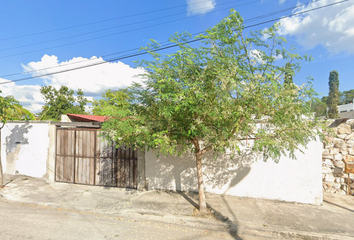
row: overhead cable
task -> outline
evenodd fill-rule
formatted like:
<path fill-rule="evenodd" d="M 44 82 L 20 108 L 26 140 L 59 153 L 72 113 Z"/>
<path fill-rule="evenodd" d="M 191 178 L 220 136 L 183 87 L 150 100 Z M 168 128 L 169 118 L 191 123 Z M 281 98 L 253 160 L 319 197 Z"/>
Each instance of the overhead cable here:
<path fill-rule="evenodd" d="M 149 53 L 145 51 L 146 52 L 142 52 L 133 54 L 126 56 L 115 58 L 101 62 L 90 64 L 83 66 L 78 67 L 59 71 L 51 73 L 43 74 L 30 77 L 22 78 L 5 82 L 0 83 L 0 85 L 5 84 L 22 81 L 34 79 L 48 76 L 55 75 L 61 73 L 77 70 L 90 67 L 108 63 L 125 59 L 129 58 L 144 55 Z M 327 7 L 346 2 L 351 0 L 343 0 L 341 1 L 319 7 L 292 14 L 278 18 L 243 27 L 245 28 L 245 29 L 271 22 L 298 15 L 317 10 Z M 168 49 L 179 46 L 178 44 L 173 44 L 168 46 L 162 47 L 153 50 L 156 52 Z M 195 42 L 202 40 L 202 38 L 197 38 L 199 39 L 195 39 L 183 42 L 183 44 L 187 44 Z M 41 70 L 36 70 L 39 71 Z"/>
<path fill-rule="evenodd" d="M 84 60 L 66 64 L 65 65 L 49 67 L 40 69 L 39 70 L 27 71 L 26 72 L 9 74 L 0 76 L 1 78 L 18 75 L 31 73 L 50 69 L 57 68 L 65 67 L 71 65 L 75 65 L 79 63 L 96 61 L 97 59 L 98 58 L 94 59 L 90 59 Z M 246 23 L 254 21 L 258 19 L 265 18 L 283 12 L 290 10 L 292 10 L 301 6 L 308 4 L 309 3 L 306 3 L 302 4 L 298 4 L 295 6 L 277 11 L 261 15 L 248 19 L 244 20 L 244 23 Z M 127 50 L 104 55 L 100 56 L 101 58 L 108 57 L 114 55 L 125 53 L 133 51 L 137 51 L 141 48 L 135 48 Z M 192 34 L 192 36 L 195 36 L 203 33 L 206 31 L 200 31 L 200 32 Z M 163 44 L 170 42 L 169 41 L 165 41 L 161 43 L 163 45 L 160 47 L 168 46 Z M 315 0 L 318 1 L 322 1 L 320 0 Z M 316 2 L 314 1 L 313 1 L 311 2 Z"/>
<path fill-rule="evenodd" d="M 30 51 L 15 54 L 0 56 L 0 59 L 12 57 L 36 52 L 68 46 L 78 44 L 95 40 L 113 36 L 145 29 L 154 27 L 162 25 L 188 19 L 185 17 L 181 18 L 164 22 L 159 22 L 161 23 L 141 27 L 113 33 L 108 34 L 96 37 L 73 42 L 59 45 Z M 80 34 L 62 38 L 40 42 L 14 47 L 3 49 L 0 50 L 0 52 L 26 47 L 52 42 L 80 36 L 87 35 L 93 33 L 104 31 L 115 28 L 122 27 L 139 24 L 164 18 L 171 17 L 171 16 L 185 14 L 185 12 L 182 13 L 174 14 L 162 17 L 152 19 L 133 23 L 104 29 L 99 30 Z M 258 0 L 250 2 L 233 6 L 238 7 L 258 2 Z M 212 13 L 225 10 L 231 8 L 229 7 L 221 9 L 215 10 Z M 197 17 L 204 14 L 196 14 L 188 18 Z M 200 9 L 205 9 L 204 7 Z M 238 0 L 241 1 L 243 0 Z"/>
<path fill-rule="evenodd" d="M 22 35 L 9 37 L 1 39 L 0 40 L 1 41 L 9 40 L 14 39 L 38 35 L 59 31 L 76 28 L 106 22 L 113 21 L 115 20 L 129 18 L 138 16 L 145 15 L 153 13 L 160 12 L 172 9 L 174 9 L 188 6 L 185 4 L 181 5 L 180 5 L 168 8 L 160 9 L 152 11 L 146 12 L 130 15 L 112 18 L 97 21 L 93 22 L 87 23 L 71 26 L 55 29 L 33 33 Z M 206 1 L 201 1 L 189 3 L 189 5 L 193 5 L 202 3 L 206 2 L 210 2 L 210 0 L 204 0 Z"/>

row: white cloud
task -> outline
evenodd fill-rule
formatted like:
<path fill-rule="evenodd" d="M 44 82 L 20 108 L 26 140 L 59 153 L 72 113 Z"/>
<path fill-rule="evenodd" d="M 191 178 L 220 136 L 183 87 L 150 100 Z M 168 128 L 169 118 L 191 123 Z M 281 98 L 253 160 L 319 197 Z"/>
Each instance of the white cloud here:
<path fill-rule="evenodd" d="M 252 61 L 253 59 L 253 63 L 256 64 L 256 63 L 261 64 L 265 64 L 265 61 L 263 59 L 265 53 L 264 53 L 258 49 L 253 49 L 249 51 L 249 56 Z M 284 59 L 283 58 L 281 54 L 279 55 L 273 55 L 275 61 Z"/>
<path fill-rule="evenodd" d="M 260 50 L 256 49 L 252 49 L 254 50 L 250 50 L 249 54 L 250 58 L 254 60 L 256 62 L 262 64 L 264 64 L 264 60 L 262 59 L 263 55 L 263 54 Z"/>
<path fill-rule="evenodd" d="M 284 35 L 295 36 L 299 44 L 309 49 L 322 44 L 330 53 L 338 53 L 344 51 L 354 53 L 353 36 L 354 38 L 354 4 L 353 0 L 348 2 L 342 3 L 328 7 L 312 11 L 302 15 L 298 15 L 280 20 L 281 25 L 279 31 L 280 34 Z M 327 5 L 339 1 L 333 0 L 322 0 L 318 1 L 313 1 L 307 5 L 298 6 L 292 13 L 296 13 Z"/>
<path fill-rule="evenodd" d="M 279 4 L 283 4 L 286 0 L 279 0 Z"/>
<path fill-rule="evenodd" d="M 272 56 L 276 59 L 274 60 L 282 60 L 283 58 L 284 57 L 280 54 L 278 55 L 274 55 Z"/>
<path fill-rule="evenodd" d="M 41 78 L 45 80 L 45 85 L 50 85 L 56 87 L 57 89 L 64 85 L 76 91 L 80 88 L 84 91 L 85 96 L 90 100 L 101 96 L 107 89 L 111 89 L 115 90 L 124 87 L 130 86 L 133 81 L 138 82 L 142 81 L 137 75 L 144 73 L 144 69 L 140 68 L 135 69 L 121 62 L 112 62 L 68 72 L 42 77 Z M 92 61 L 86 61 L 90 59 L 80 57 L 74 58 L 68 61 L 60 62 L 56 56 L 52 55 L 53 56 L 44 55 L 40 61 L 36 62 L 30 62 L 22 67 L 27 71 L 37 71 L 30 74 L 35 77 L 40 75 L 49 74 L 59 71 L 66 70 L 76 67 L 84 66 L 91 63 L 103 62 L 102 58 L 91 57 Z M 1 85 L 2 96 L 12 95 L 25 107 L 29 110 L 35 112 L 39 112 L 44 104 L 44 100 L 40 92 L 40 85 L 17 85 L 13 83 Z M 5 79 L 0 79 L 0 82 L 9 81 Z"/>
<path fill-rule="evenodd" d="M 135 69 L 121 62 L 111 62 L 90 67 L 48 76 L 42 77 L 48 85 L 52 85 L 58 89 L 62 84 L 74 90 L 81 89 L 90 96 L 99 96 L 108 89 L 116 89 L 129 86 L 131 85 L 133 81 L 138 82 L 142 80 L 136 76 L 145 72 L 142 68 Z M 36 62 L 31 62 L 23 66 L 26 71 L 38 71 L 32 74 L 33 76 L 37 76 L 45 74 L 50 74 L 59 71 L 63 71 L 74 68 L 100 62 L 104 62 L 103 58 L 92 57 L 90 62 L 89 59 L 78 57 L 72 59 L 68 61 L 60 62 L 56 56 L 52 55 L 53 56 L 44 55 L 40 61 Z"/>
<path fill-rule="evenodd" d="M 44 104 L 44 100 L 40 92 L 40 86 L 38 85 L 17 85 L 13 82 L 11 83 L 1 85 L 2 96 L 7 96 L 11 95 L 23 105 L 24 107 L 32 112 L 39 112 Z M 0 79 L 0 82 L 4 82 L 9 80 L 4 79 Z"/>
<path fill-rule="evenodd" d="M 187 11 L 187 15 L 190 16 L 198 14 L 204 14 L 213 10 L 215 6 L 216 5 L 215 0 L 206 0 L 208 1 L 202 0 L 187 0 L 187 6 L 188 4 Z"/>

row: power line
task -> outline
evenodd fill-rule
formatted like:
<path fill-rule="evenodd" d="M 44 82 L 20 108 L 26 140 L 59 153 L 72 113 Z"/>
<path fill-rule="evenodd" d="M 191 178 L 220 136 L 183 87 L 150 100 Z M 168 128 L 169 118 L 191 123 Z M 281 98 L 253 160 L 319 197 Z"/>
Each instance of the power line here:
<path fill-rule="evenodd" d="M 300 6 L 306 5 L 307 4 L 311 2 L 309 2 L 307 3 L 301 4 L 291 7 L 277 11 L 261 15 L 248 19 L 244 20 L 244 23 L 255 21 L 255 20 L 271 16 L 283 12 L 290 10 L 292 10 Z M 10 74 L 1 76 L 0 77 L 6 77 L 24 74 L 46 70 L 50 69 L 63 67 L 65 66 L 77 64 L 79 63 L 93 61 L 98 59 L 87 59 L 89 60 L 84 60 L 59 66 L 50 67 L 37 70 L 30 71 L 19 73 Z M 101 56 L 101 58 L 110 56 L 139 50 L 141 48 L 134 48 L 128 50 L 117 52 Z M 192 36 L 195 36 L 199 34 L 204 33 L 204 31 L 200 31 L 200 32 L 192 34 Z M 160 44 L 168 43 L 170 41 L 165 41 Z M 320 0 L 316 0 L 312 2 L 322 1 Z M 166 45 L 162 45 L 163 48 Z"/>
<path fill-rule="evenodd" d="M 297 15 L 320 9 L 326 7 L 345 2 L 350 1 L 348 0 L 344 0 L 342 1 L 326 5 L 308 10 L 282 17 L 263 22 L 252 25 L 246 27 L 244 28 L 248 28 L 271 22 L 285 18 Z M 97 65 L 110 62 L 119 60 L 132 57 L 141 55 L 147 53 L 139 53 L 138 55 L 134 54 L 130 56 L 126 56 L 109 60 L 107 60 L 103 62 L 91 65 L 75 68 L 72 70 L 76 70 L 78 69 Z M 53 67 L 32 71 L 31 72 L 35 72 L 36 72 L 53 68 L 57 68 L 69 65 L 69 64 L 66 65 Z M 14 81 L 18 81 L 27 80 L 40 77 L 44 77 L 42 76 L 38 76 L 34 77 L 31 77 L 23 79 L 13 80 Z M 121 53 L 131 51 L 131 50 L 126 50 L 128 51 L 119 52 Z M 56 74 L 60 73 L 60 70 L 59 72 L 53 73 L 53 75 Z M 197 33 L 198 34 L 202 33 L 205 31 Z M 76 62 L 72 64 L 75 64 L 80 63 Z M 160 49 L 164 51 L 165 48 Z M 10 74 L 13 75 L 19 75 L 17 74 Z M 185 42 L 189 44 L 189 41 Z M 158 48 L 156 51 L 160 51 Z M 84 60 L 86 61 L 90 61 L 91 59 L 89 60 Z M 63 71 L 66 72 L 70 70 L 68 70 Z M 111 55 L 116 55 L 114 54 L 108 54 Z M 137 49 L 132 49 L 132 50 L 136 50 Z M 80 61 L 80 62 L 84 62 L 85 61 Z M 174 47 L 176 46 L 178 45 L 174 45 Z M 52 74 L 48 74 L 46 75 L 50 75 Z M 25 73 L 31 73 L 27 72 Z M 0 83 L 0 84 L 4 84 L 2 83 Z M 21 74 L 23 73 L 18 73 Z M 5 75 L 8 76 L 10 75 Z"/>
<path fill-rule="evenodd" d="M 1 49 L 0 48 L 0 52 L 32 46 L 63 40 L 77 37 L 91 34 L 105 31 L 118 28 L 139 24 L 156 20 L 160 20 L 160 19 L 178 15 L 185 14 L 185 12 L 181 12 L 175 14 L 146 20 L 117 26 L 101 29 L 74 35 L 66 37 L 59 38 L 45 41 L 33 43 L 20 46 L 13 47 Z M 304 5 L 310 3 L 311 2 L 301 4 L 274 12 L 262 15 L 249 19 L 245 21 L 252 21 L 266 17 L 272 16 L 290 10 L 294 9 L 296 7 Z M 0 56 L 0 58 L 4 58 L 9 57 L 25 54 L 49 49 L 51 48 L 44 48 L 46 49 L 41 49 L 33 51 L 16 54 L 17 55 Z M 81 41 L 77 42 L 69 43 L 64 45 L 54 46 L 54 48 L 65 46 L 73 44 L 82 43 Z M 242 6 L 258 2 L 258 0 L 234 6 L 235 7 Z M 238 1 L 225 2 L 227 3 L 218 4 L 218 6 L 225 5 L 231 3 L 237 2 Z M 216 11 L 211 11 L 214 12 L 221 11 L 230 8 L 224 8 Z M 93 39 L 82 40 L 85 41 L 90 41 L 98 38 L 91 38 Z M 130 30 L 131 31 L 140 30 L 141 28 Z M 320 0 L 315 0 L 311 3 L 315 2 L 322 1 Z M 208 9 L 206 8 L 200 8 L 196 10 Z M 184 20 L 182 19 L 172 20 L 174 21 Z M 112 36 L 110 35 L 105 35 L 103 37 Z M 203 14 L 198 14 L 194 16 L 202 15 Z M 113 34 L 121 34 L 120 33 L 115 33 Z M 242 1 L 244 0 L 237 0 Z M 127 32 L 120 32 L 125 33 Z"/>
<path fill-rule="evenodd" d="M 0 83 L 0 85 L 5 84 L 33 79 L 48 76 L 55 75 L 61 73 L 77 70 L 85 68 L 99 65 L 124 59 L 143 55 L 147 54 L 149 53 L 145 51 L 145 52 L 138 53 L 112 59 L 103 61 L 104 62 L 95 63 L 84 66 L 63 70 L 51 73 L 39 75 L 36 76 L 23 78 L 6 82 Z M 344 0 L 342 1 L 341 1 L 315 8 L 296 13 L 270 20 L 247 26 L 244 27 L 244 29 L 249 28 L 267 23 L 272 22 L 286 18 L 298 15 L 317 10 L 338 4 L 349 1 L 350 0 Z M 173 44 L 168 46 L 162 47 L 159 48 L 154 50 L 155 52 L 164 50 L 178 46 L 178 44 Z M 199 39 L 188 40 L 190 41 L 186 41 L 182 44 L 187 44 L 195 42 L 202 40 L 202 38 L 197 38 Z M 41 70 L 36 70 L 39 71 Z"/>
<path fill-rule="evenodd" d="M 180 5 L 168 8 L 161 9 L 152 11 L 146 12 L 130 15 L 102 20 L 97 21 L 83 24 L 66 27 L 50 30 L 33 33 L 22 35 L 16 36 L 0 39 L 0 41 L 2 41 L 14 39 L 31 36 L 39 35 L 43 34 L 48 33 L 70 29 L 86 26 L 115 20 L 129 18 L 154 13 L 172 9 L 174 9 L 187 6 L 185 3 L 184 5 Z M 205 2 L 209 2 L 209 0 L 205 0 L 207 1 L 202 1 L 191 3 L 192 5 L 201 3 Z"/>
<path fill-rule="evenodd" d="M 181 18 L 147 26 L 137 28 L 109 34 L 92 38 L 82 40 L 65 44 L 63 44 L 46 48 L 39 49 L 10 55 L 0 56 L 0 59 L 6 58 L 23 55 L 25 54 L 37 52 L 45 50 L 63 47 L 81 43 L 87 42 L 112 36 L 135 31 L 158 26 L 187 19 L 187 18 L 183 17 L 185 18 Z M 44 41 L 39 43 L 24 45 L 25 46 L 16 47 L 5 49 L 0 50 L 0 52 L 6 50 L 15 49 L 28 46 L 36 45 L 54 41 L 66 39 L 67 38 L 61 38 L 56 40 L 50 41 Z M 118 27 L 123 27 L 140 23 L 161 19 L 161 17 L 157 18 L 155 18 L 150 20 L 138 22 L 121 26 Z M 246 5 L 251 4 L 259 1 L 260 0 L 256 0 L 251 2 L 237 5 L 233 6 L 236 7 L 243 6 Z M 230 9 L 229 7 L 213 11 L 209 13 L 214 13 L 220 11 L 227 10 L 225 9 Z M 162 17 L 164 18 L 176 15 L 185 14 L 183 13 L 185 12 Z M 188 18 L 196 17 L 204 14 L 198 14 Z M 85 34 L 81 34 L 69 37 L 68 38 L 74 37 L 82 35 L 87 35 L 84 33 Z M 102 31 L 104 31 L 112 28 L 108 28 L 103 30 Z M 88 34 L 92 33 L 93 32 L 89 32 Z M 98 32 L 102 30 L 98 30 L 97 32 Z M 240 0 L 238 1 L 242 1 L 244 0 Z M 204 9 L 206 8 L 202 8 L 200 9 Z"/>
<path fill-rule="evenodd" d="M 296 13 L 286 16 L 275 19 L 270 20 L 248 26 L 248 27 L 252 27 L 267 23 L 272 22 L 278 20 L 279 20 L 290 17 L 303 14 L 309 12 L 316 10 L 317 10 L 331 6 L 335 5 L 349 1 L 351 0 L 344 0 L 342 1 L 341 1 L 329 4 L 315 8 L 307 10 L 297 13 Z"/>
<path fill-rule="evenodd" d="M 185 14 L 185 12 L 178 12 L 180 13 L 170 14 L 167 16 L 159 17 L 146 20 L 117 26 L 106 28 L 88 32 L 83 33 L 70 36 L 66 37 L 59 38 L 46 41 L 39 42 L 20 46 L 2 49 L 0 49 L 0 52 L 15 49 L 31 46 L 33 46 L 46 43 L 58 41 L 71 38 L 82 36 L 105 31 L 118 28 L 125 27 L 129 26 L 143 23 L 162 19 L 174 16 Z M 238 0 L 236 1 L 232 1 L 220 4 L 217 5 L 220 6 L 241 1 L 245 1 L 243 0 Z M 203 8 L 199 8 L 195 10 L 198 10 L 208 9 L 210 7 L 205 7 Z M 258 2 L 258 0 L 244 4 L 242 5 L 245 5 L 253 3 Z M 198 14 L 197 16 L 201 15 L 202 14 Z"/>
<path fill-rule="evenodd" d="M 116 61 L 128 58 L 139 56 L 147 54 L 149 52 L 140 52 L 142 53 L 138 53 L 127 56 L 122 57 L 109 60 L 103 62 L 95 63 L 88 65 L 74 68 L 65 70 L 63 70 L 49 74 L 46 74 L 38 75 L 35 77 L 29 77 L 11 81 L 0 83 L 0 85 L 13 82 L 23 81 L 32 79 L 37 78 L 53 75 L 57 74 L 85 68 L 99 65 L 104 64 L 110 62 Z M 154 51 L 160 51 L 164 50 L 178 46 L 179 45 L 173 44 L 175 45 L 172 45 L 157 49 Z M 190 43 L 202 40 L 200 39 L 196 39 L 183 43 Z"/>

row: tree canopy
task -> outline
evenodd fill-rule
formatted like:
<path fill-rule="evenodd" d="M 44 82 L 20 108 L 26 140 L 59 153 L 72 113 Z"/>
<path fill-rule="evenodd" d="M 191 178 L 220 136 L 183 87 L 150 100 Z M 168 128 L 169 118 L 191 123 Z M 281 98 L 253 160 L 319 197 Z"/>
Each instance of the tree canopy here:
<path fill-rule="evenodd" d="M 86 114 L 85 107 L 88 101 L 84 96 L 83 90 L 79 89 L 76 94 L 76 98 L 74 95 L 74 91 L 65 86 L 61 86 L 59 90 L 51 86 L 42 86 L 40 91 L 44 98 L 46 103 L 43 107 L 41 114 L 41 119 L 50 120 L 50 119 L 55 120 L 60 120 L 60 115 L 69 113 L 74 114 Z"/>
<path fill-rule="evenodd" d="M 323 101 L 323 99 L 316 98 L 312 100 L 311 106 L 312 112 L 314 112 L 316 117 L 321 117 L 326 116 L 327 112 L 327 101 Z"/>
<path fill-rule="evenodd" d="M 118 111 L 122 111 L 128 108 L 130 104 L 129 101 L 130 97 L 129 95 L 129 91 L 126 89 L 115 90 L 115 91 L 108 89 L 102 96 L 102 98 L 98 100 L 94 100 L 92 103 L 92 110 L 93 114 L 98 115 L 109 115 L 113 112 Z"/>
<path fill-rule="evenodd" d="M 321 99 L 317 98 L 312 102 L 312 111 L 315 112 L 316 116 L 327 116 L 327 110 L 328 96 L 323 96 Z M 340 90 L 339 93 L 339 101 L 338 105 L 341 105 L 353 103 L 354 95 L 354 89 L 352 89 L 350 90 L 341 92 Z"/>
<path fill-rule="evenodd" d="M 354 95 L 354 89 L 351 89 L 351 90 L 340 92 L 339 93 L 339 105 L 348 104 L 353 103 Z"/>
<path fill-rule="evenodd" d="M 276 34 L 277 26 L 261 31 L 252 32 L 249 36 L 244 36 L 243 18 L 233 9 L 229 16 L 212 28 L 194 39 L 201 39 L 201 44 L 195 47 L 185 43 L 192 37 L 188 34 L 178 34 L 171 37 L 170 41 L 179 47 L 178 51 L 168 55 L 161 55 L 155 51 L 160 45 L 153 40 L 145 49 L 153 57 L 153 61 L 143 61 L 139 63 L 145 70 L 143 84 L 134 84 L 129 90 L 131 98 L 129 107 L 124 111 L 110 113 L 111 119 L 103 124 L 105 135 L 113 139 L 119 144 L 132 144 L 143 149 L 151 149 L 164 154 L 180 154 L 186 151 L 193 151 L 196 159 L 198 182 L 200 210 L 204 212 L 206 208 L 202 167 L 202 158 L 205 153 L 212 150 L 216 153 L 225 153 L 228 149 L 237 154 L 244 139 L 253 140 L 252 150 L 262 152 L 265 160 L 270 157 L 277 161 L 282 154 L 294 156 L 294 151 L 305 145 L 317 135 L 316 123 L 308 118 L 312 117 L 310 102 L 315 93 L 310 84 L 298 86 L 293 83 L 283 84 L 287 73 L 293 74 L 300 69 L 299 60 L 307 60 L 306 56 L 302 57 L 295 53 L 289 52 L 283 46 L 286 40 Z M 282 57 L 282 61 L 277 60 L 278 55 Z M 290 62 L 287 66 L 280 64 Z"/>
<path fill-rule="evenodd" d="M 5 110 L 6 114 L 12 119 L 10 120 L 36 120 L 36 116 L 31 112 L 25 108 L 12 96 L 6 96 L 5 98 L 10 102 L 12 103 L 12 107 Z"/>
<path fill-rule="evenodd" d="M 288 85 L 292 83 L 293 83 L 293 75 L 296 73 L 294 73 L 292 68 L 290 62 L 287 62 L 285 66 L 284 80 L 284 84 L 288 84 Z"/>
<path fill-rule="evenodd" d="M 337 105 L 339 104 L 339 75 L 337 71 L 334 70 L 330 72 L 329 81 L 329 93 L 327 101 L 328 111 L 328 117 L 331 118 L 339 118 Z"/>
<path fill-rule="evenodd" d="M 19 103 L 12 97 L 4 97 L 0 96 L 0 121 L 2 125 L 0 126 L 0 130 L 6 122 L 10 120 L 12 120 L 12 115 L 8 113 L 14 109 L 14 105 Z M 0 93 L 2 92 L 0 89 Z"/>

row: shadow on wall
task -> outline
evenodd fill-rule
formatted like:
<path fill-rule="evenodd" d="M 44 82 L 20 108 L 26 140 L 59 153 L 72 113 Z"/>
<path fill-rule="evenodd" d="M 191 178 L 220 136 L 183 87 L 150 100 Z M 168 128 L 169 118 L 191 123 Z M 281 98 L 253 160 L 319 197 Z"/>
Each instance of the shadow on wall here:
<path fill-rule="evenodd" d="M 157 158 L 154 152 L 148 152 L 148 160 L 146 168 L 149 189 L 162 189 L 182 191 L 197 191 L 198 189 L 195 158 L 194 153 L 190 152 L 182 155 L 181 157 L 173 156 L 161 156 Z M 243 180 L 249 173 L 251 169 L 251 164 L 256 161 L 259 157 L 256 153 L 248 151 L 244 151 L 241 155 L 236 155 L 232 158 L 228 155 L 224 154 L 214 157 L 213 151 L 206 153 L 203 157 L 203 169 L 205 185 L 207 189 L 217 189 L 219 193 L 227 193 L 228 190 Z"/>
<path fill-rule="evenodd" d="M 251 170 L 251 165 L 260 157 L 256 152 L 245 150 L 239 154 L 237 154 L 231 158 L 231 156 L 224 154 L 220 154 L 215 160 L 211 153 L 205 157 L 204 164 L 205 168 L 204 173 L 205 184 L 211 188 L 216 189 L 221 189 L 227 187 L 222 193 L 225 194 L 228 190 L 236 185 L 244 179 L 248 175 Z"/>
<path fill-rule="evenodd" d="M 9 136 L 6 136 L 6 152 L 7 154 L 13 152 L 16 147 L 20 144 L 22 145 L 29 144 L 27 136 L 26 138 L 25 136 L 33 126 L 28 123 L 24 123 L 26 124 L 16 125 L 11 131 L 10 129 L 11 132 Z"/>
<path fill-rule="evenodd" d="M 99 161 L 100 169 L 98 173 L 97 171 L 97 175 L 99 176 L 98 186 L 99 185 L 107 187 L 115 186 L 117 185 L 116 180 L 116 178 L 113 158 L 98 158 L 97 160 Z"/>
<path fill-rule="evenodd" d="M 180 157 L 172 156 L 161 156 L 157 158 L 154 152 L 149 151 L 146 155 L 147 162 L 146 171 L 148 180 L 149 188 L 174 190 L 181 191 L 180 193 L 193 207 L 198 208 L 198 194 L 185 193 L 182 191 L 190 191 L 197 192 L 198 189 L 195 158 L 194 154 L 190 152 L 185 154 Z M 207 189 L 217 189 L 218 193 L 226 194 L 228 190 L 232 188 L 239 183 L 250 173 L 252 164 L 256 161 L 260 159 L 260 155 L 251 151 L 244 150 L 241 154 L 232 157 L 226 154 L 215 155 L 211 152 L 206 153 L 203 157 L 203 169 L 205 185 Z M 232 220 L 225 216 L 219 211 L 207 203 L 208 208 L 212 210 L 217 220 L 227 224 L 230 236 L 236 239 L 242 239 L 238 234 L 238 220 L 236 214 L 223 195 L 222 199 L 227 209 L 232 216 Z"/>
<path fill-rule="evenodd" d="M 22 145 L 29 145 L 28 138 L 24 136 L 27 134 L 32 127 L 33 126 L 28 124 L 30 123 L 24 123 L 26 124 L 15 125 L 15 127 L 11 129 L 10 130 L 11 133 L 5 138 L 6 150 L 6 161 L 7 167 L 6 172 L 9 173 L 15 173 L 16 169 L 16 160 L 18 160 L 18 158 L 21 148 Z"/>
<path fill-rule="evenodd" d="M 117 179 L 115 173 L 117 170 L 115 164 L 113 153 L 116 150 L 114 146 L 108 145 L 106 141 L 102 141 L 101 143 L 101 147 L 100 158 L 97 159 L 100 169 L 99 167 L 99 172 L 97 173 L 99 176 L 99 185 L 102 185 L 106 187 L 113 186 L 117 186 Z"/>
<path fill-rule="evenodd" d="M 181 183 L 182 179 L 180 178 L 186 178 L 183 180 L 190 182 L 194 181 L 195 176 L 193 170 L 196 166 L 193 157 L 194 157 L 192 153 L 186 153 L 179 157 L 170 155 L 168 156 L 162 156 L 164 155 L 157 156 L 154 151 L 151 150 L 145 153 L 145 157 L 146 165 L 145 165 L 147 185 L 148 189 L 159 189 L 185 191 L 189 191 L 188 186 Z"/>

